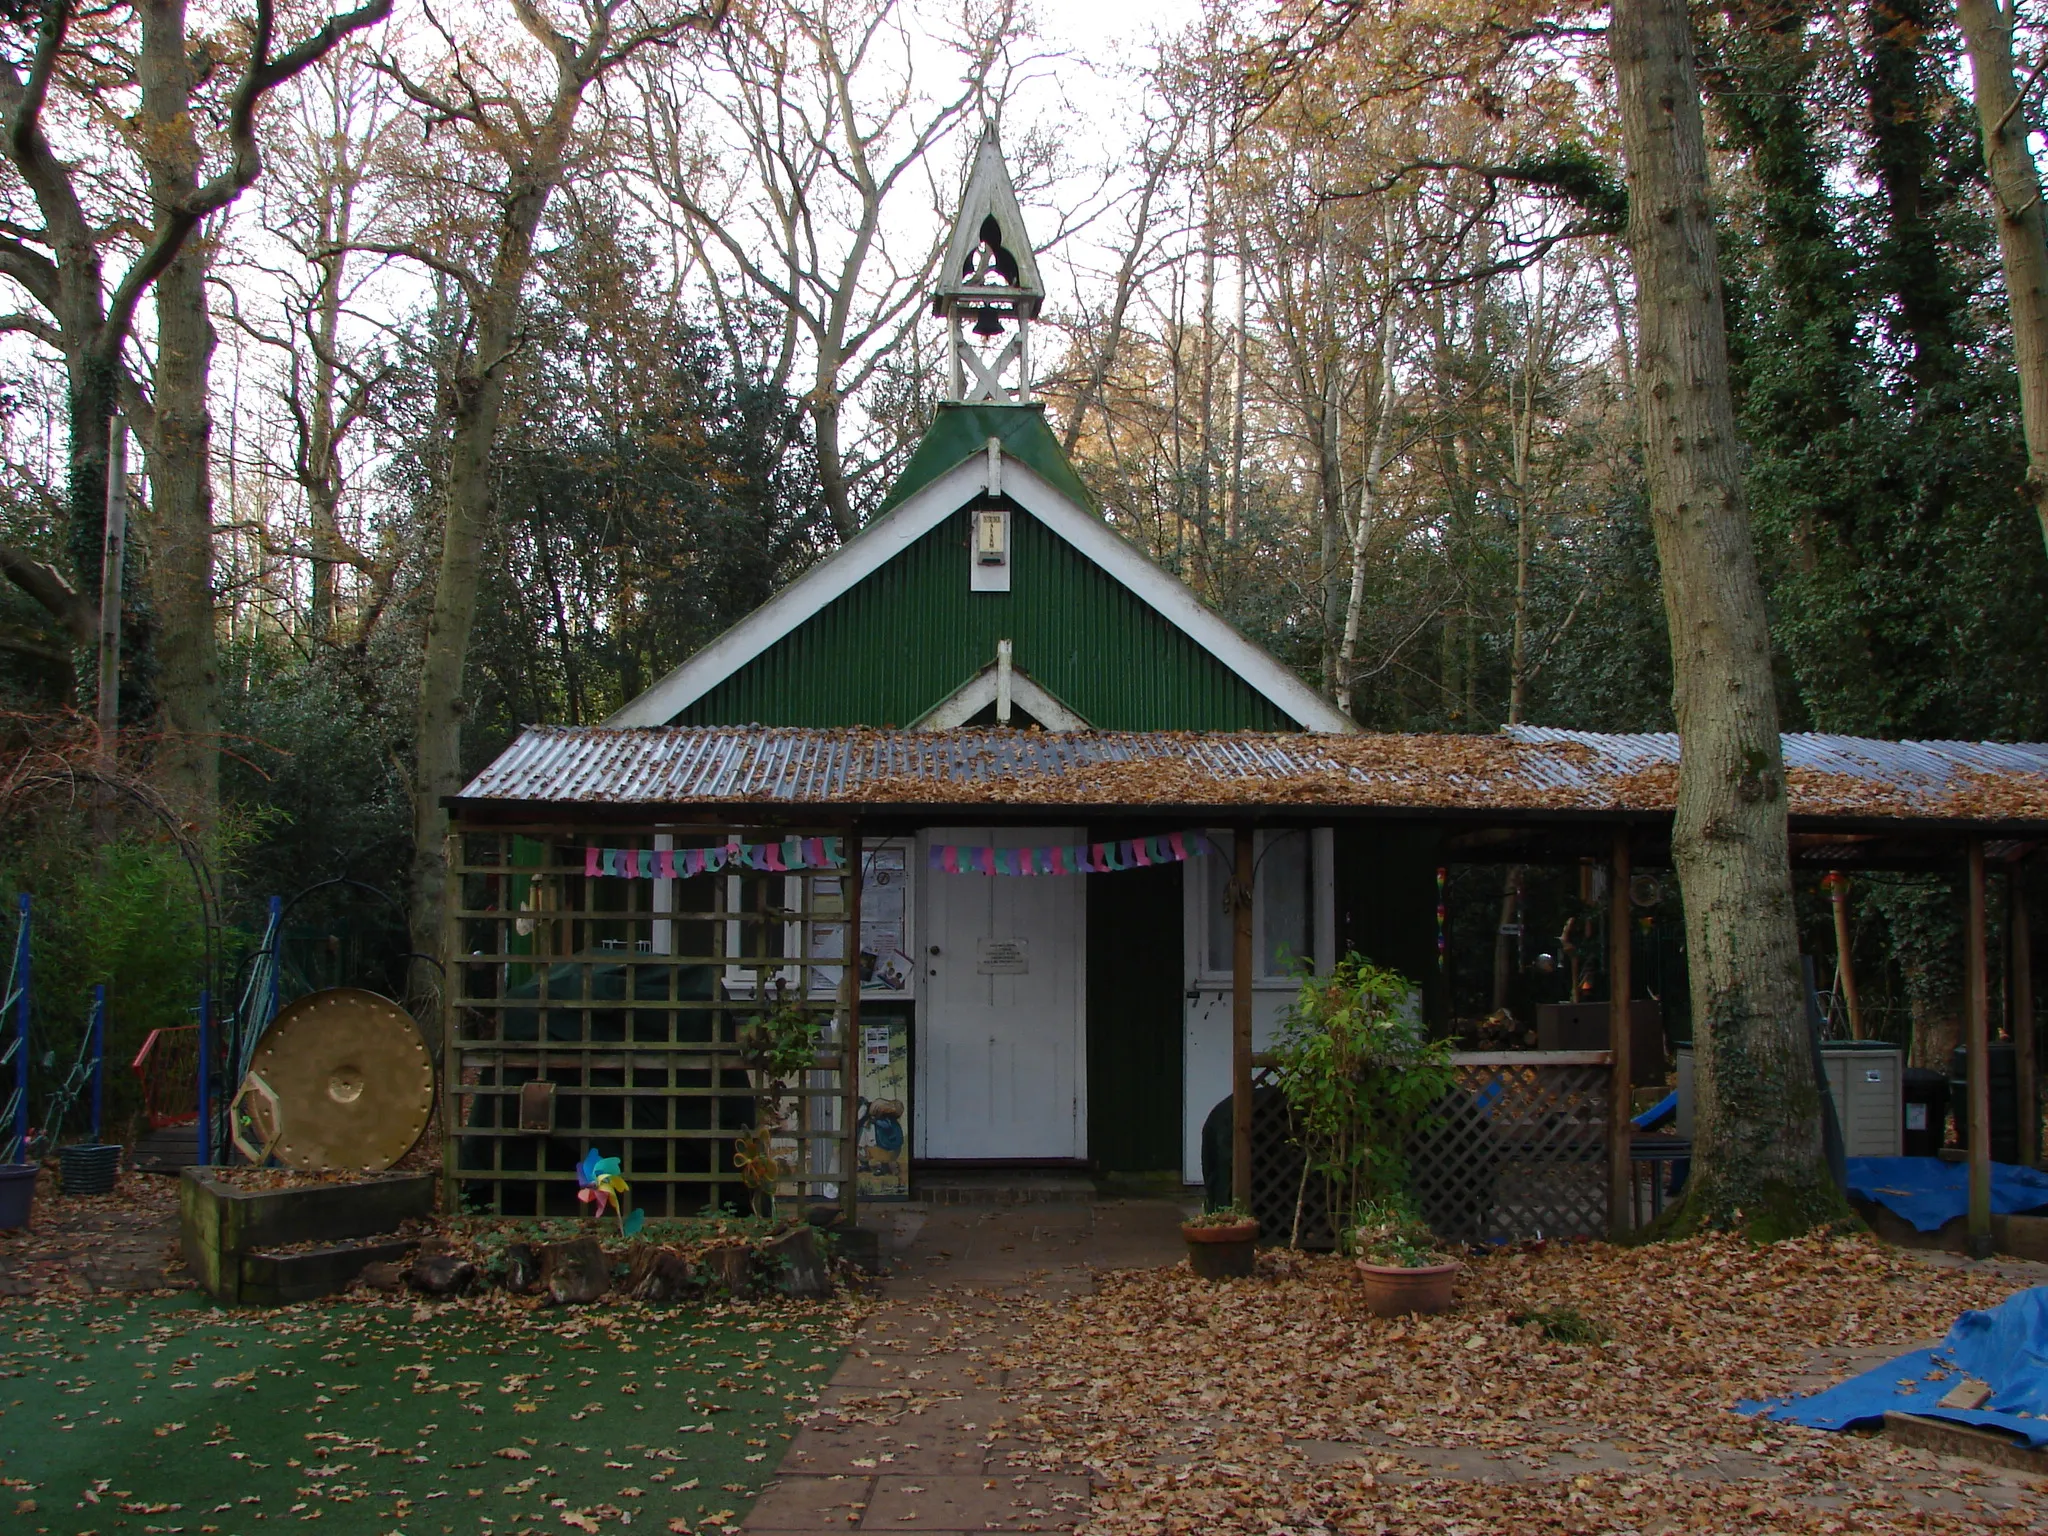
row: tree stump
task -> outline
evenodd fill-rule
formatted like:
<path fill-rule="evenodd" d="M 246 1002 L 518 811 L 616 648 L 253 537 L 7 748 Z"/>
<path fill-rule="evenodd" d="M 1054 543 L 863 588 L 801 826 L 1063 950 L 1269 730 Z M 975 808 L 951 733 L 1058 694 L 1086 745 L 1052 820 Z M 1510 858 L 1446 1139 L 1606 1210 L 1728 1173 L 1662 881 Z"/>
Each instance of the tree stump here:
<path fill-rule="evenodd" d="M 609 1263 L 598 1241 L 587 1237 L 566 1242 L 542 1245 L 539 1250 L 542 1281 L 552 1302 L 558 1306 L 592 1303 L 607 1294 L 610 1284 Z"/>
<path fill-rule="evenodd" d="M 773 1287 L 781 1294 L 795 1298 L 817 1299 L 831 1295 L 833 1287 L 829 1267 L 816 1228 L 806 1224 L 778 1236 L 764 1244 L 762 1253 Z"/>
<path fill-rule="evenodd" d="M 359 1277 L 362 1284 L 368 1288 L 385 1292 L 392 1292 L 402 1289 L 405 1284 L 409 1266 L 405 1260 L 376 1262 L 365 1266 Z"/>
<path fill-rule="evenodd" d="M 701 1256 L 704 1276 L 708 1283 L 734 1296 L 743 1295 L 749 1287 L 752 1277 L 752 1254 L 747 1247 L 737 1244 L 725 1244 L 706 1249 Z"/>
<path fill-rule="evenodd" d="M 407 1277 L 414 1288 L 428 1295 L 443 1296 L 457 1295 L 469 1289 L 477 1279 L 478 1272 L 474 1264 L 453 1253 L 436 1253 L 416 1257 Z"/>
<path fill-rule="evenodd" d="M 654 1305 L 673 1305 L 687 1299 L 697 1286 L 697 1277 L 688 1260 L 678 1251 L 668 1248 L 648 1248 L 636 1252 L 625 1286 L 626 1292 L 632 1299 Z"/>
<path fill-rule="evenodd" d="M 517 1294 L 528 1294 L 538 1289 L 541 1283 L 541 1259 L 534 1246 L 526 1242 L 515 1242 L 507 1246 L 504 1255 L 505 1273 L 504 1284 L 506 1289 Z"/>

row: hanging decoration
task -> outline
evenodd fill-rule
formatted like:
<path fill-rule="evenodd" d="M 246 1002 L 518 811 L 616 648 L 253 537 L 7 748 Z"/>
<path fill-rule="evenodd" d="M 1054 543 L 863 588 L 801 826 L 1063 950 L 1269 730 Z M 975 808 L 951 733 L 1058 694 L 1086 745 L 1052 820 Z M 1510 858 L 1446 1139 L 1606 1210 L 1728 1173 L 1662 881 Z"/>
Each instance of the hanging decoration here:
<path fill-rule="evenodd" d="M 1447 866 L 1438 866 L 1436 873 L 1436 943 L 1438 967 L 1440 972 L 1448 974 L 1449 962 L 1448 935 L 1448 901 L 1447 892 L 1448 870 Z"/>
<path fill-rule="evenodd" d="M 1212 846 L 1201 832 L 1177 832 L 1166 835 L 1115 842 L 1028 848 L 1010 848 L 933 844 L 929 851 L 929 868 L 941 873 L 1019 876 L 1105 873 L 1182 862 L 1208 852 Z"/>
<path fill-rule="evenodd" d="M 677 849 L 618 849 L 584 847 L 584 874 L 589 877 L 652 878 L 682 878 L 728 870 L 746 869 L 769 872 L 822 871 L 844 872 L 845 866 L 843 837 L 804 837 L 759 844 L 747 844 L 732 840 L 721 846 Z"/>

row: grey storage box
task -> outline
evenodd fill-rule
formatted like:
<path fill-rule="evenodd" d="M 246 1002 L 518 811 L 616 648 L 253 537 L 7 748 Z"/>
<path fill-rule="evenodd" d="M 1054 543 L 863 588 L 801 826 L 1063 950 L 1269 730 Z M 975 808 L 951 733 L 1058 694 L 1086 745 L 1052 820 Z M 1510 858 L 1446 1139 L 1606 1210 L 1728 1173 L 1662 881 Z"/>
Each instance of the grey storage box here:
<path fill-rule="evenodd" d="M 1822 1058 L 1844 1143 L 1845 1156 L 1902 1156 L 1903 1134 L 1902 1053 L 1899 1047 L 1881 1042 L 1836 1042 L 1823 1045 Z M 1677 1134 L 1688 1139 L 1693 1136 L 1693 1050 L 1688 1044 L 1677 1051 L 1678 1090 Z"/>

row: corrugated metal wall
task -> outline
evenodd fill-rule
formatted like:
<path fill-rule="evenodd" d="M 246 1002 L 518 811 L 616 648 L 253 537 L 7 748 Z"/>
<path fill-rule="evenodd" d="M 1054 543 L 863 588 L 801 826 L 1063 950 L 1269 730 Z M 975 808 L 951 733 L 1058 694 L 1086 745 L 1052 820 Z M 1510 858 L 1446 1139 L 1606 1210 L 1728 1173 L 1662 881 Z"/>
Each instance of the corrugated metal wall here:
<path fill-rule="evenodd" d="M 968 514 L 964 508 L 691 706 L 675 723 L 829 726 L 908 726 L 994 660 L 999 639 L 1012 640 L 1015 664 L 1100 729 L 1272 730 L 1296 728 L 1280 711 L 1174 626 L 1026 513 L 1012 509 L 1012 592 L 976 593 L 969 591 Z"/>
<path fill-rule="evenodd" d="M 1186 866 L 1175 864 L 1087 878 L 1087 988 L 1088 1150 L 1091 1163 L 1102 1172 L 1139 1173 L 1173 1170 L 1179 1167 L 1183 1087 L 1182 1030 L 1184 968 L 1182 879 Z M 1137 835 L 1138 828 L 1090 827 L 1090 840 L 1108 840 Z"/>

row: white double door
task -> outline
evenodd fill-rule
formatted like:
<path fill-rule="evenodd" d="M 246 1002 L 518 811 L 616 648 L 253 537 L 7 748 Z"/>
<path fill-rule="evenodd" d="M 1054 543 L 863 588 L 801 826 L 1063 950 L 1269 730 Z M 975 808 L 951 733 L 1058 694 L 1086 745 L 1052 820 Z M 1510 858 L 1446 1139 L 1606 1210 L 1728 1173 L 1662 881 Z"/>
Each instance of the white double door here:
<path fill-rule="evenodd" d="M 917 1050 L 917 1156 L 928 1159 L 1023 1160 L 1081 1159 L 1086 1155 L 1084 1026 L 1087 877 L 948 874 L 933 869 L 920 852 L 922 1008 Z M 1085 841 L 1080 829 L 936 828 L 925 834 L 928 845 L 1039 847 Z"/>

